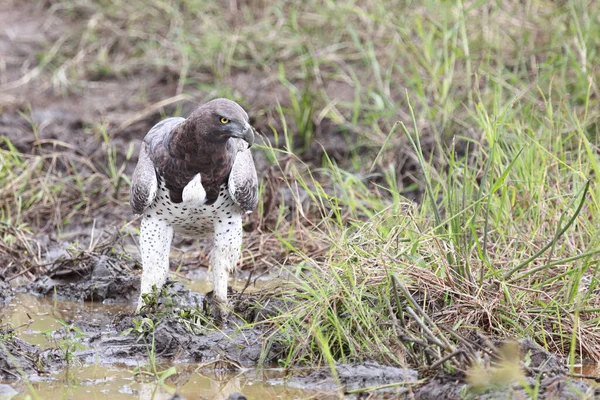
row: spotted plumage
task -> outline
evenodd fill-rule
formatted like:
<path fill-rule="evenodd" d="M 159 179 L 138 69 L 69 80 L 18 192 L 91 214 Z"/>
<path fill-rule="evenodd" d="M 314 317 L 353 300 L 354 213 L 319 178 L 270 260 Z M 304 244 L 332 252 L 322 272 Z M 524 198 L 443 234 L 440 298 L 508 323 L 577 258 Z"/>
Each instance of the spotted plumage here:
<path fill-rule="evenodd" d="M 214 288 L 213 300 L 218 316 L 223 317 L 226 312 L 227 278 L 239 259 L 242 240 L 242 215 L 256 208 L 258 188 L 255 167 L 249 147 L 253 141 L 253 130 L 249 124 L 247 114 L 237 103 L 224 99 L 216 99 L 201 106 L 187 118 L 169 118 L 160 122 L 151 129 L 143 140 L 138 161 L 132 180 L 130 202 L 133 212 L 142 215 L 140 234 L 140 246 L 143 270 L 140 294 L 151 293 L 153 286 L 162 287 L 168 274 L 170 244 L 174 233 L 192 237 L 213 239 L 211 259 Z M 138 310 L 144 305 L 140 295 Z"/>

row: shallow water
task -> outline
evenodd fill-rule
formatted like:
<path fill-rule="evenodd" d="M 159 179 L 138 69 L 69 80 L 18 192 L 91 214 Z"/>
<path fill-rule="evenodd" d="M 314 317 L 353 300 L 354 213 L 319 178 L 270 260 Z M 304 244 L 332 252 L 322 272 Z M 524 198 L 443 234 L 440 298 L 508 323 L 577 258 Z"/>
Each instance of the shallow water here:
<path fill-rule="evenodd" d="M 39 346 L 44 349 L 54 346 L 54 342 L 50 336 L 52 332 L 62 327 L 61 321 L 77 321 L 83 320 L 96 323 L 107 324 L 119 312 L 135 310 L 133 305 L 120 304 L 108 305 L 89 302 L 81 303 L 30 295 L 21 293 L 14 296 L 11 301 L 0 309 L 0 319 L 3 323 L 7 323 L 18 331 L 18 337 L 32 344 Z"/>
<path fill-rule="evenodd" d="M 262 372 L 250 371 L 242 373 L 217 373 L 195 372 L 195 365 L 176 365 L 178 374 L 174 380 L 166 383 L 144 382 L 133 376 L 131 370 L 114 366 L 89 365 L 82 367 L 73 367 L 55 374 L 50 381 L 32 383 L 32 388 L 39 397 L 45 399 L 71 399 L 75 400 L 104 399 L 150 399 L 159 400 L 168 399 L 176 392 L 187 399 L 225 399 L 232 393 L 239 392 L 251 399 L 300 399 L 315 398 L 322 399 L 335 398 L 334 394 L 330 393 L 291 388 L 284 385 L 271 385 L 268 380 L 281 378 L 282 370 L 266 370 Z M 24 398 L 32 392 L 23 381 L 13 386 L 20 394 L 16 398 Z"/>
<path fill-rule="evenodd" d="M 239 292 L 244 291 L 248 293 L 263 289 L 268 289 L 283 285 L 285 284 L 287 279 L 282 275 L 275 275 L 251 276 L 246 272 L 239 272 L 230 278 L 228 284 L 234 291 Z M 201 268 L 187 273 L 180 281 L 190 290 L 198 293 L 205 294 L 212 290 L 212 283 L 205 269 Z"/>
<path fill-rule="evenodd" d="M 61 321 L 77 321 L 84 320 L 88 322 L 106 325 L 120 312 L 132 313 L 135 309 L 135 305 L 126 303 L 110 304 L 87 302 L 76 302 L 64 300 L 57 298 L 40 297 L 23 293 L 17 293 L 11 301 L 0 308 L 0 321 L 18 329 L 20 338 L 32 344 L 45 348 L 52 344 L 46 334 L 62 327 Z M 247 293 L 281 284 L 278 280 L 268 277 L 252 280 L 249 284 L 247 275 L 239 274 L 239 276 L 231 278 L 228 283 L 235 291 L 245 290 Z M 193 292 L 205 294 L 212 290 L 212 285 L 205 270 L 199 269 L 178 280 L 187 288 Z"/>
<path fill-rule="evenodd" d="M 198 370 L 198 364 L 164 364 L 159 366 L 159 370 L 165 370 L 174 365 L 178 373 L 166 379 L 166 383 L 158 384 L 155 379 L 147 382 L 134 374 L 135 367 L 120 365 L 106 365 L 99 363 L 88 365 L 83 365 L 75 359 L 69 368 L 52 372 L 42 380 L 31 382 L 29 386 L 25 380 L 17 382 L 0 382 L 9 384 L 19 392 L 16 398 L 68 399 L 168 399 L 176 392 L 188 399 L 225 399 L 234 392 L 244 393 L 249 399 L 277 399 L 336 398 L 334 393 L 321 392 L 288 387 L 283 381 L 283 371 L 277 368 L 271 369 L 218 372 L 208 369 Z M 62 327 L 61 321 L 84 321 L 107 326 L 119 312 L 133 312 L 134 306 L 130 304 L 117 304 L 81 303 L 34 296 L 22 293 L 15 295 L 9 303 L 0 308 L 0 322 L 10 324 L 17 332 L 17 337 L 45 349 L 58 347 L 52 332 Z M 184 282 L 188 286 L 192 287 L 194 291 L 205 292 L 210 289 L 210 285 L 202 278 Z M 229 283 L 240 291 L 246 284 L 246 280 L 240 279 Z"/>

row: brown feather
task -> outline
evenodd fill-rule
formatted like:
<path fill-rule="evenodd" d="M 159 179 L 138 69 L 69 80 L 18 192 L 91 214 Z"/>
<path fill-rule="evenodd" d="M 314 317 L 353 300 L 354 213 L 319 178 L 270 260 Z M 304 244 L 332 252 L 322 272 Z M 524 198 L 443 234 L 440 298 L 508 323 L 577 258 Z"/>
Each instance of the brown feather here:
<path fill-rule="evenodd" d="M 220 187 L 229 178 L 236 155 L 237 150 L 228 132 L 220 121 L 221 115 L 232 121 L 242 121 L 247 122 L 248 116 L 240 106 L 233 102 L 222 99 L 217 99 L 203 105 L 193 112 L 188 119 L 166 135 L 156 138 L 150 142 L 150 155 L 159 175 L 163 177 L 166 185 L 170 192 L 171 201 L 175 203 L 181 203 L 183 190 L 196 174 L 200 173 L 202 184 L 206 192 L 207 204 L 213 204 L 218 198 Z"/>

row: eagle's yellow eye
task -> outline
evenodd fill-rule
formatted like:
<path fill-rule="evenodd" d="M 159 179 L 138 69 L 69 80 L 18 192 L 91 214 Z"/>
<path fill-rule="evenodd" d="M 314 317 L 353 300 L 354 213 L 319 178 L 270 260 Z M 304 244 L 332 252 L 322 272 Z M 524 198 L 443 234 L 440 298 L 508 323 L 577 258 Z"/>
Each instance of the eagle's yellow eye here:
<path fill-rule="evenodd" d="M 220 121 L 222 124 L 226 124 L 230 122 L 230 120 L 226 118 L 222 117 L 221 116 Z"/>

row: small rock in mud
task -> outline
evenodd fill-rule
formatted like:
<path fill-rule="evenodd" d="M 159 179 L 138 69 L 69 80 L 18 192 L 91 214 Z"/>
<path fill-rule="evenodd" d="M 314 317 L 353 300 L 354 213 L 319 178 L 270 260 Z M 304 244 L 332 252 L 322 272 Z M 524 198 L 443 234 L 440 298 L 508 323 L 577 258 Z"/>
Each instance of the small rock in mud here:
<path fill-rule="evenodd" d="M 347 390 L 377 386 L 395 383 L 404 382 L 408 383 L 417 381 L 418 377 L 418 373 L 413 369 L 385 366 L 373 361 L 368 361 L 360 364 L 342 364 L 336 365 L 336 369 L 339 379 L 340 384 Z M 285 383 L 290 386 L 297 387 L 324 390 L 335 390 L 338 386 L 329 368 L 321 368 L 311 372 L 306 376 L 295 375 L 285 381 L 273 380 L 272 383 Z M 403 392 L 406 390 L 399 388 Z"/>
<path fill-rule="evenodd" d="M 45 275 L 38 277 L 27 286 L 30 290 L 41 295 L 53 295 L 70 300 L 85 301 L 108 302 L 120 300 L 129 301 L 139 295 L 139 276 L 131 272 L 135 263 L 117 256 L 83 252 L 74 257 L 66 259 L 62 258 L 56 261 L 53 268 Z"/>
<path fill-rule="evenodd" d="M 5 281 L 4 277 L 0 276 L 0 303 L 2 303 L 9 300 L 12 296 L 12 289 L 9 283 Z"/>
<path fill-rule="evenodd" d="M 247 397 L 244 395 L 238 392 L 234 392 L 228 396 L 226 400 L 247 400 Z"/>
<path fill-rule="evenodd" d="M 527 366 L 531 368 L 535 368 L 543 371 L 549 373 L 557 374 L 566 372 L 567 369 L 562 361 L 555 355 L 547 351 L 538 344 L 529 338 L 525 338 L 518 341 L 521 357 L 522 358 L 527 360 Z"/>
<path fill-rule="evenodd" d="M 165 284 L 166 293 L 166 297 L 173 300 L 180 307 L 196 307 L 200 306 L 203 302 L 204 296 L 198 293 L 191 291 L 187 288 L 179 281 L 174 281 L 168 280 Z"/>
<path fill-rule="evenodd" d="M 63 360 L 55 350 L 41 350 L 36 346 L 30 344 L 16 337 L 15 332 L 9 329 L 0 328 L 0 380 L 16 380 L 23 379 L 34 380 L 40 377 L 40 375 L 51 370 L 55 370 L 63 365 Z"/>

